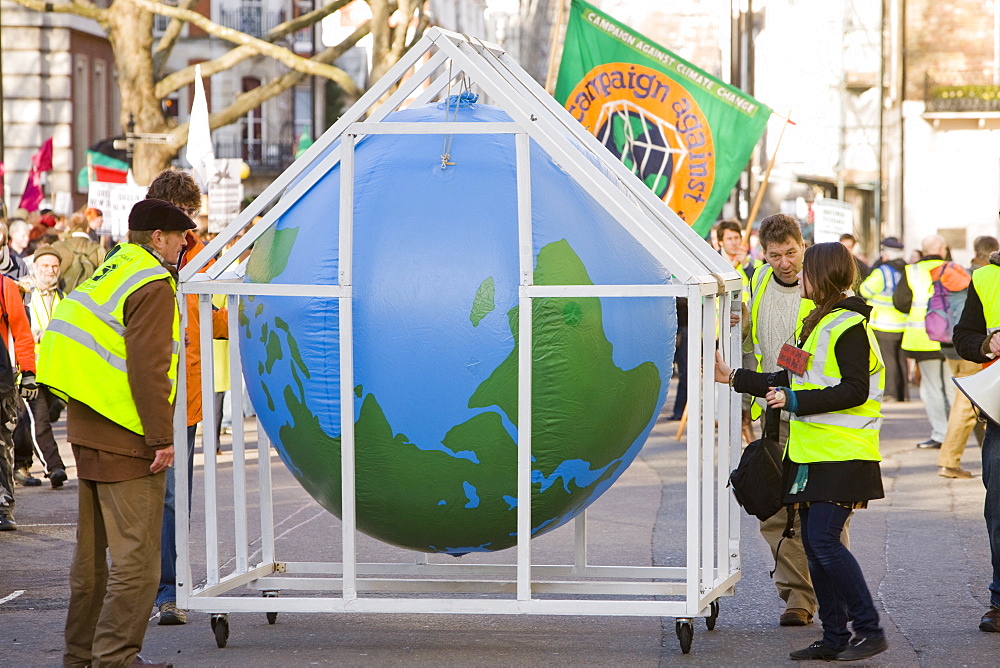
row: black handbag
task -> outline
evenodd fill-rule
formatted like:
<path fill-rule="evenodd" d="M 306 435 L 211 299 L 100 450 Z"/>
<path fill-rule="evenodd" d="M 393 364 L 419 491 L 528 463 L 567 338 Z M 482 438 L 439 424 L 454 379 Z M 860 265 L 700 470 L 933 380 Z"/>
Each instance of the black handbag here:
<path fill-rule="evenodd" d="M 780 417 L 779 411 L 769 408 L 765 416 L 764 432 L 761 438 L 747 445 L 743 452 L 739 464 L 729 475 L 729 484 L 738 503 L 750 514 L 762 521 L 767 520 L 782 509 L 784 496 L 782 462 L 783 448 L 778 441 L 778 434 Z"/>

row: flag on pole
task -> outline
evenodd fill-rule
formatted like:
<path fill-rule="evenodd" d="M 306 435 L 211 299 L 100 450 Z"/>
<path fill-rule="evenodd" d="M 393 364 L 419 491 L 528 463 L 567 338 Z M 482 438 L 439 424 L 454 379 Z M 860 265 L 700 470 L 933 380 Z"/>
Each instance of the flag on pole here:
<path fill-rule="evenodd" d="M 706 236 L 763 132 L 771 110 L 743 92 L 723 82 L 581 0 L 572 0 L 555 98 L 674 211 L 700 234 Z"/>
<path fill-rule="evenodd" d="M 30 212 L 37 210 L 44 198 L 44 194 L 41 181 L 41 173 L 52 170 L 53 137 L 49 137 L 41 146 L 31 159 L 32 166 L 18 207 Z"/>
<path fill-rule="evenodd" d="M 188 138 L 185 157 L 192 166 L 195 177 L 202 189 L 206 190 L 210 176 L 214 173 L 214 151 L 211 139 L 207 102 L 199 64 L 195 66 L 195 93 L 190 116 Z"/>

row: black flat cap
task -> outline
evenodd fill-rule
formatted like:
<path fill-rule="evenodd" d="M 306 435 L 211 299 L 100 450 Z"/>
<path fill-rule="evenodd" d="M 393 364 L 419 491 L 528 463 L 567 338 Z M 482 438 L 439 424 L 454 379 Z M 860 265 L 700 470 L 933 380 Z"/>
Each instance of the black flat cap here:
<path fill-rule="evenodd" d="M 181 209 L 164 200 L 149 198 L 140 201 L 133 206 L 128 218 L 128 229 L 138 231 L 160 230 L 165 231 L 182 231 L 196 228 L 196 226 Z"/>

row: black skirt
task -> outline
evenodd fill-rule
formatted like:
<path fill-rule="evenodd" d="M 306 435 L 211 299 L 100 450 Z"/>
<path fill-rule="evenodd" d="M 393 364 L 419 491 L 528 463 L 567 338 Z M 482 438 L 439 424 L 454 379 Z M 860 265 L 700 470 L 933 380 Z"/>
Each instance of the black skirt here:
<path fill-rule="evenodd" d="M 884 493 L 879 462 L 860 460 L 825 462 L 817 462 L 801 465 L 784 459 L 784 488 L 786 492 L 784 500 L 786 504 L 824 501 L 850 504 L 884 498 Z M 793 495 L 790 490 L 799 473 L 799 466 L 808 466 L 805 488 Z"/>

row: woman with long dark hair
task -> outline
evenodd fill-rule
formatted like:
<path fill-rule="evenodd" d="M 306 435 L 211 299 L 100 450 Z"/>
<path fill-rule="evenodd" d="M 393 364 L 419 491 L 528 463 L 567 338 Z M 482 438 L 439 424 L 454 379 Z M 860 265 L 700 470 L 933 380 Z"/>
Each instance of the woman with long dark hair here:
<path fill-rule="evenodd" d="M 787 346 L 805 352 L 789 355 L 785 374 L 765 374 L 745 369 L 732 369 L 718 356 L 715 373 L 717 382 L 728 383 L 737 391 L 765 398 L 769 406 L 790 413 L 789 434 L 785 450 L 785 504 L 794 504 L 800 515 L 802 536 L 823 629 L 822 639 L 789 655 L 794 660 L 862 660 L 884 651 L 888 647 L 873 601 L 857 560 L 841 542 L 841 532 L 853 510 L 867 507 L 868 501 L 884 497 L 879 462 L 880 403 L 884 387 L 884 363 L 867 321 L 871 308 L 851 292 L 858 271 L 850 252 L 840 243 L 825 243 L 812 246 L 805 251 L 800 282 L 803 295 L 817 305 L 803 320 L 800 333 Z"/>

